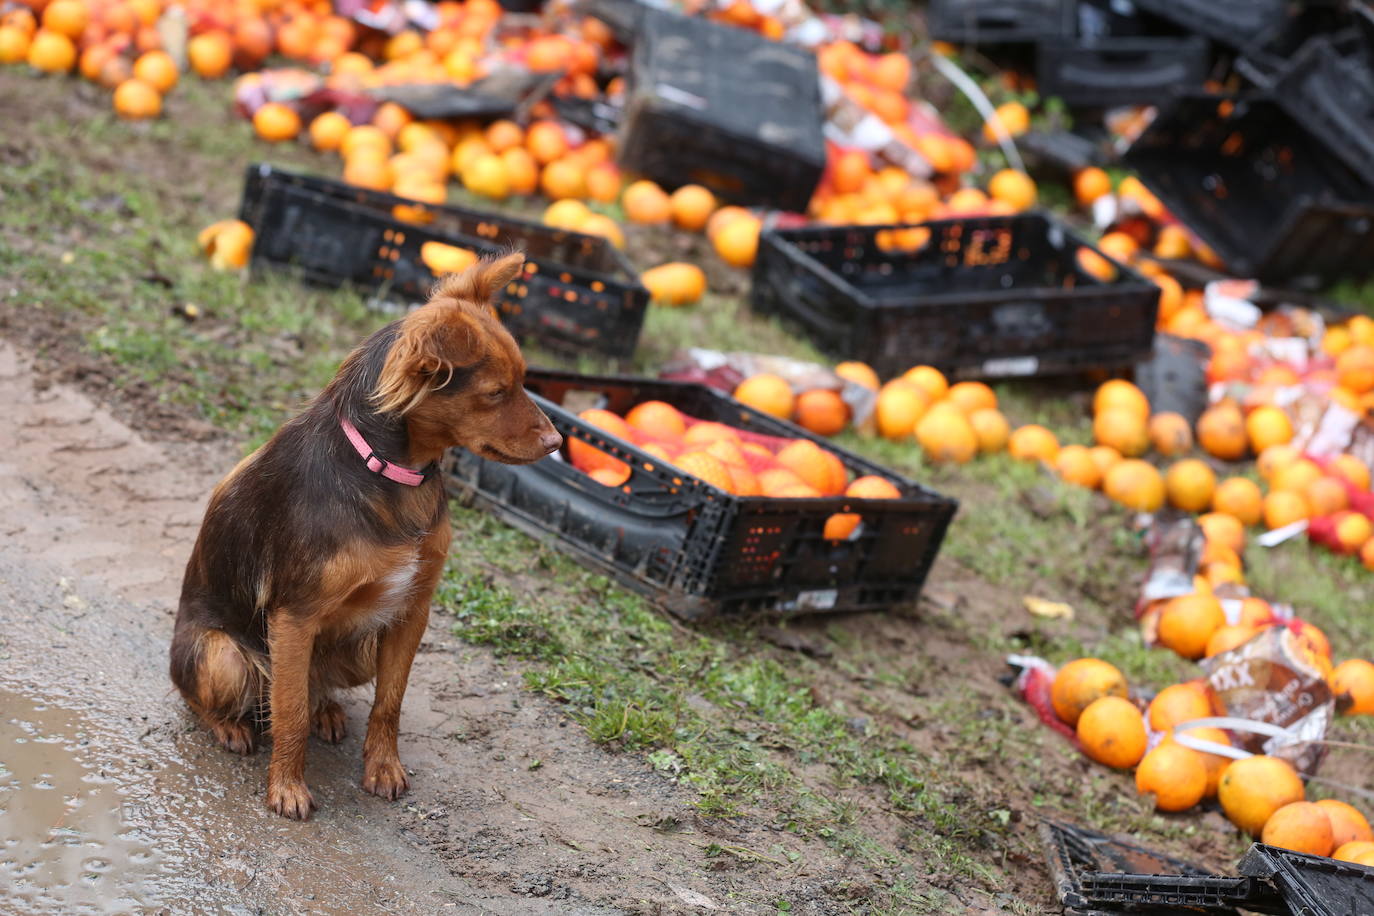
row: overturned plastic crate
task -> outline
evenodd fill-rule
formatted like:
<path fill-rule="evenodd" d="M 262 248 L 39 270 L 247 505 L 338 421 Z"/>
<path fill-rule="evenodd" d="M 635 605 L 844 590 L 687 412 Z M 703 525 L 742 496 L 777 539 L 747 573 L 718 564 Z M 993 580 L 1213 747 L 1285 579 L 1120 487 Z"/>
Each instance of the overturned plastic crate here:
<path fill-rule="evenodd" d="M 1069 105 L 1079 107 L 1105 107 L 1139 104 L 1156 104 L 1167 100 L 1175 91 L 1201 88 L 1211 59 L 1206 39 L 1194 36 L 1143 36 L 1138 37 L 1109 37 L 1093 40 L 1074 38 L 1055 38 L 1040 42 L 1037 53 L 1037 87 L 1042 96 L 1059 98 Z"/>
<path fill-rule="evenodd" d="M 962 44 L 993 45 L 1031 43 L 1065 34 L 1072 10 L 1073 0 L 931 0 L 927 13 L 928 30 L 932 39 Z"/>
<path fill-rule="evenodd" d="M 1132 0 L 1136 6 L 1173 22 L 1187 30 L 1231 47 L 1243 49 L 1260 46 L 1271 40 L 1283 27 L 1288 17 L 1289 0 Z"/>
<path fill-rule="evenodd" d="M 1179 97 L 1161 112 L 1124 155 L 1124 162 L 1179 220 L 1215 250 L 1232 274 L 1268 281 L 1321 282 L 1374 271 L 1374 190 L 1272 101 L 1260 95 L 1235 96 L 1195 93 Z"/>
<path fill-rule="evenodd" d="M 1150 354 L 1158 305 L 1158 287 L 1119 264 L 1111 281 L 1096 279 L 1079 262 L 1104 257 L 1091 244 L 1045 213 L 1038 213 L 945 220 L 920 225 L 816 227 L 763 233 L 753 274 L 751 302 L 756 311 L 779 316 L 802 329 L 817 347 L 839 359 L 862 359 L 882 374 L 895 374 L 917 364 L 930 364 L 958 377 L 973 378 L 1042 375 L 1127 366 Z"/>
<path fill-rule="evenodd" d="M 670 187 L 696 182 L 732 202 L 800 212 L 805 210 L 826 165 L 819 72 L 814 54 L 806 49 L 769 40 L 752 31 L 659 11 L 646 11 L 634 47 L 628 91 L 619 136 L 619 161 L 626 169 Z"/>
<path fill-rule="evenodd" d="M 694 383 L 530 370 L 525 385 L 566 440 L 581 440 L 628 464 L 631 476 L 620 486 L 604 486 L 557 455 L 526 466 L 503 465 L 455 448 L 445 461 L 449 493 L 470 500 L 515 527 L 552 545 L 686 618 L 759 611 L 777 613 L 882 610 L 917 598 L 958 504 L 806 431 L 746 406 L 719 391 Z M 877 475 L 896 485 L 902 496 L 894 499 L 741 497 L 727 493 L 580 419 L 578 413 L 595 406 L 622 414 L 644 400 L 663 400 L 695 419 L 725 423 L 750 435 L 812 440 L 837 456 L 852 475 Z M 863 520 L 845 541 L 826 540 L 823 533 L 828 519 L 837 512 L 857 513 Z"/>
<path fill-rule="evenodd" d="M 1368 181 L 1374 184 L 1374 49 L 1362 34 L 1346 33 L 1344 41 L 1331 37 L 1315 38 L 1305 44 L 1281 71 L 1273 85 L 1271 94 L 1291 117 L 1322 142 L 1330 152 Z"/>
<path fill-rule="evenodd" d="M 498 295 L 498 313 L 512 333 L 558 350 L 628 356 L 634 351 L 650 297 L 623 255 L 604 238 L 558 229 L 504 215 L 444 205 L 425 204 L 319 177 L 289 173 L 261 164 L 248 168 L 239 216 L 256 230 L 251 266 L 293 269 L 309 282 L 329 286 L 350 284 L 394 305 L 422 303 L 437 278 L 423 258 L 426 243 L 456 246 L 478 253 L 496 253 L 515 246 L 528 257 L 522 274 Z"/>

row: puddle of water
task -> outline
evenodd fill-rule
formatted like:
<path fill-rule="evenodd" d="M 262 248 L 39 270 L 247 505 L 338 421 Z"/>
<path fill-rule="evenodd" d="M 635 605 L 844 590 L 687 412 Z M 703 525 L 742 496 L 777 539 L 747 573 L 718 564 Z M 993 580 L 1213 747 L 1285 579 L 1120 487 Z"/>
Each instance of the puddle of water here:
<path fill-rule="evenodd" d="M 103 765 L 94 745 L 109 737 L 96 733 L 75 713 L 0 689 L 0 883 L 6 887 L 7 904 L 16 914 L 45 913 L 153 913 L 161 909 L 153 889 L 168 862 L 125 814 L 128 790 Z"/>

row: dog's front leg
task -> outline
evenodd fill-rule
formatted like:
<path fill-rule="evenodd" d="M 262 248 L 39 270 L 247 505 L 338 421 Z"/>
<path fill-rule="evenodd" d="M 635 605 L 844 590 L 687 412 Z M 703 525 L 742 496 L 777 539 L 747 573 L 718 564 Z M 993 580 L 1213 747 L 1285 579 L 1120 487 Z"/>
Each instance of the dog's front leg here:
<path fill-rule="evenodd" d="M 383 632 L 378 643 L 375 694 L 364 744 L 364 790 L 393 801 L 408 790 L 408 781 L 399 758 L 397 743 L 400 711 L 413 659 L 427 626 L 430 599 L 438 579 L 438 569 L 424 581 L 417 583 L 415 595 L 403 618 Z"/>
<path fill-rule="evenodd" d="M 316 806 L 304 779 L 305 754 L 310 728 L 309 678 L 315 634 L 314 623 L 289 610 L 274 612 L 268 622 L 268 638 L 272 678 L 270 692 L 270 724 L 273 746 L 268 775 L 267 804 L 270 809 L 288 818 L 303 820 L 308 818 Z"/>

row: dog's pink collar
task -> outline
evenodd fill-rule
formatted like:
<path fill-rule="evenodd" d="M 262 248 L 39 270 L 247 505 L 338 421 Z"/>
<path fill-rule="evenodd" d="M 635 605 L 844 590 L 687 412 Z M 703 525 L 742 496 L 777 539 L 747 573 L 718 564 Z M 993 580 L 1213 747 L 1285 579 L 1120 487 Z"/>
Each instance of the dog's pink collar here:
<path fill-rule="evenodd" d="M 364 458 L 367 468 L 371 471 L 393 481 L 409 486 L 418 486 L 425 481 L 425 474 L 421 471 L 391 463 L 377 456 L 356 427 L 346 418 L 340 416 L 340 425 L 344 433 L 359 455 Z"/>

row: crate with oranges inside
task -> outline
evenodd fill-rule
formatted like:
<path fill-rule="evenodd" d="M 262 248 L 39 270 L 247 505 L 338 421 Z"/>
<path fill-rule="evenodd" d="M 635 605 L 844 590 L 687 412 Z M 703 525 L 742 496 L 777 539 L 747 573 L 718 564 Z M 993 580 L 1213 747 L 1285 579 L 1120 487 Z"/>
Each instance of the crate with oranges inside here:
<path fill-rule="evenodd" d="M 531 370 L 525 385 L 566 440 L 561 451 L 531 466 L 507 466 L 455 449 L 446 464 L 450 490 L 688 618 L 756 610 L 787 613 L 884 609 L 916 599 L 957 507 L 955 501 L 833 445 L 822 438 L 738 402 L 725 393 L 695 383 Z"/>

